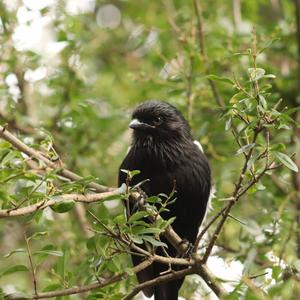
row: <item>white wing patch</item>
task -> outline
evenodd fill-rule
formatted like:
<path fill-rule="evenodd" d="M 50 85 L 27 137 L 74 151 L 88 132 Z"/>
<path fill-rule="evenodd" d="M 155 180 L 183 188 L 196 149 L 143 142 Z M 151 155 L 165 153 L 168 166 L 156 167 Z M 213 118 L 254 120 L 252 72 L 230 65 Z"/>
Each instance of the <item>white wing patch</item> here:
<path fill-rule="evenodd" d="M 209 199 L 207 205 L 207 211 L 211 211 L 212 209 L 212 205 L 211 203 L 212 199 L 216 198 L 216 189 L 215 185 L 212 185 L 210 192 Z M 200 149 L 202 153 L 204 153 L 203 148 L 200 142 L 196 140 L 193 141 L 196 146 Z"/>
<path fill-rule="evenodd" d="M 211 187 L 209 198 L 207 205 L 207 209 L 208 211 L 212 211 L 213 207 L 212 209 L 212 201 L 215 197 L 216 199 L 216 186 L 213 184 Z"/>
<path fill-rule="evenodd" d="M 200 142 L 196 140 L 193 141 L 194 143 L 201 151 L 202 152 L 204 153 L 203 148 Z"/>

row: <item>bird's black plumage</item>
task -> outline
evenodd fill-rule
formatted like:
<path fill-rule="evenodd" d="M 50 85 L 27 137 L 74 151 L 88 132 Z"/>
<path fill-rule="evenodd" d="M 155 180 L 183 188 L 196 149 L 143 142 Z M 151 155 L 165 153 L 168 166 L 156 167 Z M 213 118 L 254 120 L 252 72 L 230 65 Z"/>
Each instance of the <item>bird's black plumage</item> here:
<path fill-rule="evenodd" d="M 176 201 L 169 206 L 169 211 L 162 214 L 163 219 L 168 219 L 175 216 L 176 218 L 172 225 L 181 238 L 194 243 L 197 235 L 198 229 L 204 217 L 211 187 L 210 167 L 205 156 L 194 142 L 187 122 L 178 110 L 173 106 L 167 103 L 158 101 L 148 101 L 141 104 L 134 110 L 130 126 L 133 130 L 133 138 L 131 147 L 119 169 L 138 170 L 142 172 L 134 177 L 132 184 L 136 184 L 148 178 L 150 180 L 142 185 L 143 191 L 149 196 L 159 195 L 159 193 L 170 194 L 175 186 L 176 194 Z M 155 300 L 174 300 L 178 298 L 178 292 L 184 279 L 179 279 L 143 290 L 144 294 L 149 297 L 155 294 Z M 154 278 L 167 269 L 166 265 L 155 263 L 137 274 L 140 283 Z M 126 173 L 119 171 L 119 186 L 126 181 Z M 173 257 L 177 255 L 176 250 L 166 241 L 168 245 L 168 254 Z M 132 256 L 134 266 L 141 262 L 141 257 Z M 165 255 L 161 248 L 157 248 L 158 254 Z"/>

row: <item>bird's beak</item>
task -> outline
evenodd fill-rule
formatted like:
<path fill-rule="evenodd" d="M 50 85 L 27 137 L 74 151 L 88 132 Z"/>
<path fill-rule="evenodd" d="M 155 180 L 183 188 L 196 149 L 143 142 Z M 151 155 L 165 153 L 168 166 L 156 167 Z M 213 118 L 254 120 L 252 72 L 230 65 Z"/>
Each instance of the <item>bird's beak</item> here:
<path fill-rule="evenodd" d="M 134 119 L 130 122 L 129 127 L 129 128 L 136 129 L 140 127 L 140 125 L 141 127 L 143 123 L 141 122 L 137 119 Z"/>
<path fill-rule="evenodd" d="M 129 127 L 129 128 L 134 129 L 145 129 L 152 128 L 154 127 L 150 125 L 140 121 L 141 120 L 135 119 L 134 119 L 130 122 Z"/>

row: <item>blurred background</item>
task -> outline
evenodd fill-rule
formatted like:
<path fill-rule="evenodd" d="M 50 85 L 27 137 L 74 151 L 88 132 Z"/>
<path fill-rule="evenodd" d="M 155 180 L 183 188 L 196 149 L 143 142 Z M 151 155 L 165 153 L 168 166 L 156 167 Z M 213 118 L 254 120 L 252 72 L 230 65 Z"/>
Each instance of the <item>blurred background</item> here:
<path fill-rule="evenodd" d="M 283 106 L 299 107 L 300 76 L 299 71 L 300 35 L 297 31 L 297 12 L 299 21 L 299 0 L 257 0 L 201 1 L 204 44 L 199 43 L 198 20 L 193 1 L 168 0 L 160 1 L 42 0 L 0 0 L 0 121 L 29 145 L 38 144 L 48 150 L 53 149 L 68 168 L 83 176 L 94 176 L 99 183 L 109 186 L 117 186 L 117 171 L 130 143 L 129 121 L 132 110 L 139 103 L 148 99 L 159 99 L 167 101 L 179 108 L 191 124 L 193 135 L 202 145 L 211 163 L 218 198 L 227 197 L 232 191 L 243 157 L 235 155 L 238 148 L 230 132 L 225 130 L 225 120 L 222 116 L 222 110 L 232 99 L 235 88 L 222 77 L 244 79 L 250 66 L 247 52 L 252 44 L 252 32 L 255 25 L 259 52 L 257 65 L 277 77 L 272 83 L 270 102 L 275 103 L 279 98 L 283 99 Z M 221 266 L 219 276 L 232 275 L 231 281 L 239 279 L 247 263 L 259 259 L 255 272 L 269 267 L 265 280 L 275 284 L 280 299 L 296 299 L 300 294 L 299 283 L 276 278 L 281 267 L 276 259 L 283 260 L 296 270 L 300 268 L 300 240 L 299 236 L 300 212 L 298 177 L 285 169 L 265 179 L 235 207 L 235 213 L 247 226 L 229 221 L 220 239 L 219 251 L 209 262 L 214 270 Z M 31 246 L 38 248 L 53 243 L 65 255 L 41 261 L 41 288 L 55 283 L 58 287 L 65 287 L 84 282 L 79 273 L 88 268 L 89 250 L 86 246 L 86 237 L 76 222 L 77 216 L 64 214 L 47 217 L 28 227 L 29 232 L 51 228 L 50 237 Z M 7 267 L 15 260 L 23 264 L 27 256 L 2 257 L 7 253 L 24 245 L 23 220 L 0 220 L 0 266 Z M 6 291 L 29 290 L 32 281 L 20 272 L 0 277 L 0 287 Z M 298 115 L 296 111 L 292 116 L 296 124 L 289 131 L 278 131 L 273 138 L 284 144 L 289 153 L 296 152 L 297 122 Z M 199 299 L 199 281 L 190 278 L 181 294 L 187 299 Z M 95 299 L 120 299 L 107 289 L 104 294 Z M 101 207 L 104 215 L 122 209 L 112 205 L 112 207 Z M 216 211 L 223 203 L 217 200 L 212 205 Z M 6 195 L 8 188 L 2 185 L 0 196 Z M 123 257 L 121 261 L 130 266 L 129 257 Z M 121 289 L 130 287 L 128 282 Z M 79 295 L 68 298 L 79 299 Z"/>

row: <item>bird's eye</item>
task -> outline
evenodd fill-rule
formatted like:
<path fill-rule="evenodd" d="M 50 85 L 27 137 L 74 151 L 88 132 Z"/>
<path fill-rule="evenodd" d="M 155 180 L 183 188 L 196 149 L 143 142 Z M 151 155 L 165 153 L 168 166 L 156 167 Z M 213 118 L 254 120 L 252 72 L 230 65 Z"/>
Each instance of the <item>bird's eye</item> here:
<path fill-rule="evenodd" d="M 160 125 L 162 122 L 162 118 L 160 117 L 154 117 L 152 120 L 153 124 L 156 125 Z"/>

